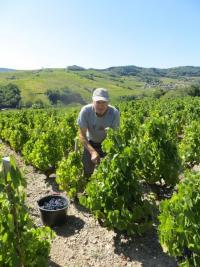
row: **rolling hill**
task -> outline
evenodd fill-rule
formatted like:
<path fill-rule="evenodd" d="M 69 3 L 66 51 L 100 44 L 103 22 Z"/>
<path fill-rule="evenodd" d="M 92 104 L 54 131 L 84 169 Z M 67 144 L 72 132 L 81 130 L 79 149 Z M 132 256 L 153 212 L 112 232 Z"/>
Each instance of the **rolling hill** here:
<path fill-rule="evenodd" d="M 0 74 L 1 72 L 5 72 L 16 71 L 14 69 L 2 68 L 0 68 Z"/>
<path fill-rule="evenodd" d="M 90 102 L 93 89 L 99 87 L 104 87 L 108 89 L 110 93 L 112 102 L 116 102 L 126 96 L 135 97 L 152 94 L 159 90 L 166 92 L 174 90 L 184 89 L 192 84 L 200 84 L 200 67 L 189 66 L 165 69 L 151 68 L 143 68 L 135 66 L 126 66 L 112 67 L 105 69 L 85 69 L 76 65 L 61 69 L 43 69 L 27 71 L 12 70 L 6 71 L 6 69 L 0 68 L 0 85 L 5 85 L 9 83 L 15 84 L 20 88 L 22 97 L 22 102 L 25 103 L 29 102 L 33 103 L 38 100 L 42 100 L 45 104 L 49 104 L 49 100 L 45 93 L 48 89 L 61 91 L 66 89 L 72 93 L 79 94 L 85 102 Z"/>

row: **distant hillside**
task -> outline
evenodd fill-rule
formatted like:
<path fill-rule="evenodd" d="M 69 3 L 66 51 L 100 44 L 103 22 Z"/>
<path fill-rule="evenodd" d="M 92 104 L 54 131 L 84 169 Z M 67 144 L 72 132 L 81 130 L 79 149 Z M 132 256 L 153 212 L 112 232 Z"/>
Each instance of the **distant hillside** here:
<path fill-rule="evenodd" d="M 150 96 L 159 97 L 164 95 L 168 96 L 188 94 L 184 91 L 194 84 L 200 86 L 200 67 L 187 66 L 167 69 L 151 68 L 145 68 L 134 66 L 126 66 L 112 67 L 105 69 L 85 69 L 79 66 L 74 65 L 66 68 L 58 69 L 51 68 L 25 71 L 15 70 L 10 70 L 1 68 L 0 75 L 0 85 L 6 85 L 10 83 L 17 85 L 21 92 L 22 99 L 22 103 L 30 107 L 34 103 L 42 102 L 46 105 L 50 105 L 52 101 L 47 93 L 48 89 L 56 103 L 60 103 L 62 99 L 67 97 L 65 103 L 72 104 L 73 101 L 78 104 L 90 102 L 93 89 L 99 87 L 104 87 L 109 90 L 112 102 L 113 103 L 126 99 L 133 99 L 139 97 Z"/>
<path fill-rule="evenodd" d="M 155 68 L 145 68 L 134 66 L 121 66 L 117 67 L 112 67 L 102 70 L 103 71 L 111 74 L 123 76 L 123 75 L 142 76 L 164 77 L 174 78 L 175 77 L 193 77 L 200 76 L 200 67 L 187 66 L 172 68 L 165 69 Z"/>
<path fill-rule="evenodd" d="M 9 72 L 16 71 L 14 69 L 2 68 L 0 68 L 0 72 Z"/>
<path fill-rule="evenodd" d="M 184 76 L 191 77 L 200 76 L 200 67 L 192 66 L 185 66 L 170 68 L 165 69 L 157 68 L 145 68 L 132 65 L 127 66 L 123 66 L 111 67 L 104 69 L 96 69 L 94 68 L 86 69 L 80 66 L 74 65 L 70 66 L 69 66 L 65 69 L 72 71 L 79 71 L 92 70 L 100 72 L 104 72 L 115 75 L 125 76 L 129 75 L 136 76 L 143 76 L 166 77 L 172 77 L 170 78 L 179 77 L 186 77 Z M 15 69 L 1 68 L 0 67 L 0 72 L 11 72 L 16 71 Z M 37 71 L 41 71 L 39 70 L 34 70 Z"/>

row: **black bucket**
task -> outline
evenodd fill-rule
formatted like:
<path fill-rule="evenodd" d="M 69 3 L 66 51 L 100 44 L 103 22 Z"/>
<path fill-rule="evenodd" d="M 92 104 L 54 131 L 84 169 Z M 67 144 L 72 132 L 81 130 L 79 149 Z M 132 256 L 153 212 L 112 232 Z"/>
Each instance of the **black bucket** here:
<path fill-rule="evenodd" d="M 54 226 L 59 226 L 65 223 L 66 221 L 67 209 L 69 204 L 69 200 L 65 197 L 60 195 L 49 195 L 47 196 L 46 196 L 37 201 L 40 211 L 42 221 L 44 225 L 47 225 L 51 227 Z M 51 210 L 44 208 L 44 204 L 48 202 L 53 199 L 62 200 L 62 201 L 64 204 L 62 208 L 54 210 Z"/>

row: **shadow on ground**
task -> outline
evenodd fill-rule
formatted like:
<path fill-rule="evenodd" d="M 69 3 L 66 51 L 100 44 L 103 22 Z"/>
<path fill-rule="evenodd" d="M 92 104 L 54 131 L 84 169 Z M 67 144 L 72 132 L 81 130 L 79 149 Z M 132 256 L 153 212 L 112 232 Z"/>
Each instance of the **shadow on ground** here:
<path fill-rule="evenodd" d="M 62 193 L 63 191 L 59 189 L 59 187 L 55 180 L 56 178 L 55 174 L 51 175 L 50 177 L 46 177 L 45 182 L 46 183 L 51 186 L 53 192 L 58 193 Z"/>
<path fill-rule="evenodd" d="M 62 267 L 62 266 L 56 263 L 51 260 L 49 261 L 49 265 L 47 266 L 52 267 Z"/>
<path fill-rule="evenodd" d="M 52 228 L 56 233 L 59 236 L 68 237 L 72 235 L 77 234 L 84 226 L 85 222 L 81 219 L 80 218 L 73 215 L 68 215 L 66 221 L 66 223 L 60 226 L 56 226 Z"/>
<path fill-rule="evenodd" d="M 77 210 L 80 212 L 85 213 L 91 213 L 89 209 L 80 204 L 78 199 L 74 199 L 72 202 Z"/>
<path fill-rule="evenodd" d="M 141 262 L 142 266 L 143 267 L 176 267 L 178 266 L 174 258 L 172 258 L 167 255 L 163 252 L 161 247 L 158 241 L 158 239 L 155 231 L 153 232 L 148 234 L 148 235 L 142 237 L 140 236 L 136 236 L 131 238 L 123 236 L 118 233 L 117 234 L 114 238 L 115 249 L 115 253 L 119 255 L 125 259 L 129 261 L 136 261 Z"/>

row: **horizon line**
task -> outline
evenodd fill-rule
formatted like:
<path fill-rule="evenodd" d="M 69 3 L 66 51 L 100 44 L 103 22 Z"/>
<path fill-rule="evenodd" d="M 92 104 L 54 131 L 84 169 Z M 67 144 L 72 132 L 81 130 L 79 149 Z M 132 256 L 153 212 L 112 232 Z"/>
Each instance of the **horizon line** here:
<path fill-rule="evenodd" d="M 98 70 L 104 70 L 112 68 L 123 67 L 127 67 L 132 66 L 140 68 L 149 69 L 169 69 L 185 67 L 200 67 L 200 66 L 192 65 L 182 65 L 170 67 L 146 67 L 135 65 L 124 65 L 112 66 L 104 68 L 88 67 L 84 67 L 79 65 L 73 64 L 75 65 L 70 65 L 63 67 L 49 67 L 31 68 L 22 68 L 4 67 L 0 67 L 0 69 L 10 70 L 11 71 L 33 71 L 47 69 L 67 69 L 69 67 L 79 67 L 84 69 L 87 70 L 93 69 Z"/>

